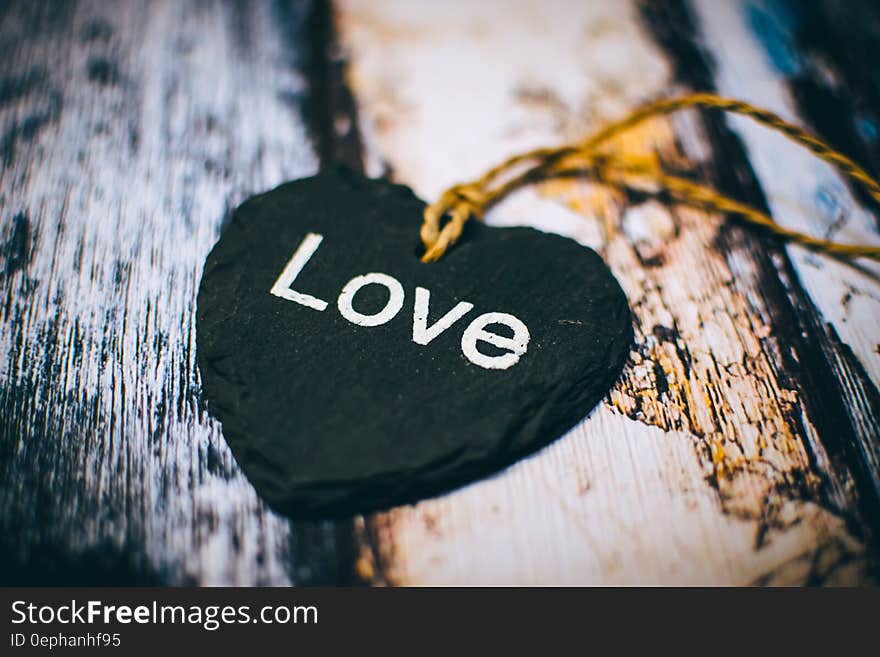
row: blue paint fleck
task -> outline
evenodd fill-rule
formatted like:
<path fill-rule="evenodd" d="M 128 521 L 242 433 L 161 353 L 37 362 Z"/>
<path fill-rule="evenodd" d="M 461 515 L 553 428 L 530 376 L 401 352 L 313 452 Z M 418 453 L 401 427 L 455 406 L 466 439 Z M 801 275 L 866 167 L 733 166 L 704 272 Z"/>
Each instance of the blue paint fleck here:
<path fill-rule="evenodd" d="M 855 125 L 857 130 L 862 138 L 867 141 L 875 141 L 878 137 L 878 127 L 873 121 L 863 116 L 857 116 L 855 119 Z"/>
<path fill-rule="evenodd" d="M 838 216 L 841 211 L 842 204 L 840 200 L 846 198 L 846 190 L 836 181 L 829 180 L 820 182 L 815 189 L 813 194 L 813 198 L 816 208 L 823 217 L 832 220 Z"/>
<path fill-rule="evenodd" d="M 763 47 L 773 68 L 786 77 L 791 77 L 800 72 L 802 65 L 793 41 L 793 32 L 799 22 L 797 3 L 793 3 L 782 0 L 757 0 L 746 3 L 745 11 L 747 24 Z"/>

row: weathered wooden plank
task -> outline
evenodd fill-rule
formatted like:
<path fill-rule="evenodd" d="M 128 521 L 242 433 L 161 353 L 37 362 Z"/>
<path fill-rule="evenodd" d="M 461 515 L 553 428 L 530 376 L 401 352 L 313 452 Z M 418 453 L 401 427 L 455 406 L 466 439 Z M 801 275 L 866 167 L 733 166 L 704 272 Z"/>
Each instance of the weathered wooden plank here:
<path fill-rule="evenodd" d="M 839 388 L 817 387 L 820 372 L 837 373 L 826 364 L 814 371 L 803 362 L 816 353 L 801 333 L 802 318 L 793 306 L 808 297 L 772 243 L 742 227 L 724 225 L 699 211 L 637 198 L 623 199 L 585 183 L 553 182 L 520 193 L 497 208 L 487 220 L 497 225 L 525 223 L 567 234 L 600 250 L 625 287 L 636 315 L 638 343 L 622 381 L 601 408 L 559 442 L 496 477 L 436 499 L 367 519 L 363 529 L 375 544 L 374 562 L 364 569 L 394 583 L 814 583 L 866 581 L 875 555 L 851 460 L 837 458 L 827 405 L 842 407 Z M 662 2 L 659 11 L 679 12 L 679 23 L 647 25 L 635 5 L 622 3 L 445 3 L 427 6 L 403 2 L 376 4 L 345 0 L 338 13 L 341 40 L 350 55 L 350 79 L 358 102 L 368 168 L 375 173 L 387 170 L 428 199 L 453 182 L 473 177 L 502 157 L 527 148 L 576 138 L 645 99 L 674 90 L 684 64 L 667 50 L 660 29 L 680 30 L 684 5 Z M 752 174 L 740 144 L 721 120 L 655 121 L 620 142 L 619 147 L 634 152 L 658 152 L 670 165 L 719 178 Z"/>
<path fill-rule="evenodd" d="M 851 36 L 880 37 L 880 18 L 874 5 L 856 5 L 848 10 L 834 3 L 811 3 L 802 7 L 771 2 L 755 2 L 738 6 L 699 1 L 695 11 L 706 53 L 716 61 L 715 79 L 721 92 L 757 102 L 807 125 L 875 171 L 879 150 L 875 133 L 880 125 L 880 103 L 867 92 L 880 82 L 880 76 L 859 69 L 858 57 L 848 57 Z M 774 261 L 784 281 L 795 276 L 793 307 L 803 311 L 799 320 L 815 343 L 816 358 L 825 361 L 823 373 L 835 388 L 831 394 L 843 402 L 835 422 L 824 431 L 825 441 L 850 463 L 865 513 L 872 520 L 875 535 L 880 528 L 880 339 L 880 265 L 870 261 L 844 263 L 810 253 L 792 245 L 785 250 L 790 258 Z M 734 119 L 729 123 L 742 140 L 772 214 L 785 225 L 853 243 L 878 242 L 877 204 L 862 205 L 868 200 L 862 189 L 849 190 L 848 183 L 833 168 L 806 155 L 796 146 L 747 122 Z M 859 78 L 862 88 L 850 88 L 845 76 Z M 843 434 L 844 438 L 832 439 L 831 432 Z"/>
<path fill-rule="evenodd" d="M 410 183 L 426 198 L 517 150 L 574 138 L 677 84 L 748 93 L 735 78 L 753 74 L 765 97 L 753 99 L 798 117 L 783 89 L 793 75 L 755 65 L 761 47 L 728 5 L 664 3 L 591 5 L 584 3 L 361 3 L 340 3 L 342 42 L 351 55 L 350 80 L 362 113 L 357 124 L 324 5 L 210 2 L 5 4 L 0 15 L 0 46 L 5 68 L 0 84 L 0 271 L 4 291 L 0 312 L 0 556 L 2 581 L 264 583 L 349 581 L 350 524 L 291 523 L 266 510 L 238 471 L 217 427 L 199 407 L 193 348 L 193 306 L 201 263 L 230 207 L 250 194 L 339 159 Z M 638 344 L 623 380 L 594 415 L 556 444 L 496 477 L 435 500 L 354 522 L 359 543 L 358 575 L 378 583 L 812 583 L 865 581 L 874 567 L 877 421 L 876 284 L 870 276 L 785 248 L 695 211 L 637 198 L 624 199 L 581 183 L 553 183 L 518 194 L 489 217 L 497 225 L 525 223 L 568 234 L 601 250 L 625 286 L 637 316 Z M 875 239 L 870 217 L 828 171 L 813 173 L 794 152 L 798 180 L 780 180 L 762 164 L 762 150 L 782 148 L 740 124 L 710 115 L 651 123 L 620 145 L 632 151 L 658 151 L 672 165 L 707 177 L 727 191 L 762 202 L 795 226 L 820 230 L 843 208 L 850 223 L 830 226 L 844 238 Z M 807 44 L 783 30 L 781 38 L 873 98 L 849 51 Z M 875 160 L 868 124 L 843 131 L 869 167 Z M 782 201 L 793 183 L 808 211 L 792 213 Z M 829 131 L 795 92 L 799 115 Z M 713 72 L 706 51 L 721 63 Z"/>
<path fill-rule="evenodd" d="M 350 523 L 296 524 L 267 510 L 237 468 L 217 426 L 200 407 L 194 348 L 194 307 L 201 266 L 229 209 L 250 194 L 315 171 L 319 163 L 308 135 L 320 113 L 308 104 L 310 67 L 313 80 L 329 80 L 320 44 L 307 41 L 310 4 L 278 2 L 20 2 L 4 3 L 0 20 L 0 119 L 3 300 L 0 309 L 0 577 L 2 582 L 268 584 L 348 581 L 352 557 L 346 549 Z"/>

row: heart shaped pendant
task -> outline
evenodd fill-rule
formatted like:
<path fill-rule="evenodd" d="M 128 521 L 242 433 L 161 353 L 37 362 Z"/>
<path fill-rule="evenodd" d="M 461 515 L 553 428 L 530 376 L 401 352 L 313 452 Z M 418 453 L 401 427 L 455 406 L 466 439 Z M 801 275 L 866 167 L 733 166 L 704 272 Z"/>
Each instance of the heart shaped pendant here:
<path fill-rule="evenodd" d="M 418 231 L 424 204 L 410 189 L 340 168 L 282 185 L 241 205 L 206 260 L 197 300 L 197 357 L 207 409 L 221 421 L 223 433 L 244 473 L 269 505 L 293 517 L 343 516 L 413 502 L 488 475 L 554 440 L 590 413 L 619 376 L 633 337 L 626 296 L 597 253 L 566 238 L 528 228 L 493 228 L 471 221 L 461 241 L 438 262 L 423 264 L 417 255 Z"/>

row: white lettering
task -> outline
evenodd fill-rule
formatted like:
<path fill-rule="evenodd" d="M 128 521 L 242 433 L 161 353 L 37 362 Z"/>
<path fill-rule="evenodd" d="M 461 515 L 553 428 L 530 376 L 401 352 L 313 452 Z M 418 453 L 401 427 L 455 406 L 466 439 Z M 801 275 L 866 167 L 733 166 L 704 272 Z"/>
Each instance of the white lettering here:
<path fill-rule="evenodd" d="M 429 309 L 430 291 L 421 287 L 416 287 L 413 315 L 413 342 L 422 345 L 426 345 L 466 314 L 473 308 L 473 304 L 464 301 L 460 302 L 429 328 L 427 324 Z"/>
<path fill-rule="evenodd" d="M 522 355 L 526 352 L 530 336 L 528 329 L 524 323 L 514 316 L 506 313 L 491 312 L 481 315 L 473 320 L 463 333 L 461 341 L 461 349 L 464 354 L 472 363 L 487 369 L 506 369 L 517 363 Z M 484 341 L 500 349 L 509 350 L 509 352 L 501 355 L 489 356 L 480 352 L 477 348 L 477 341 Z M 513 337 L 506 337 L 485 330 L 486 326 L 494 323 L 503 324 L 510 327 L 513 331 Z"/>
<path fill-rule="evenodd" d="M 337 303 L 340 314 L 349 321 L 355 324 L 368 327 L 381 325 L 386 323 L 396 316 L 402 307 L 404 300 L 404 291 L 402 285 L 394 278 L 386 274 L 374 272 L 351 279 L 343 288 L 338 298 Z M 352 303 L 354 297 L 359 290 L 369 284 L 377 284 L 385 286 L 389 291 L 389 298 L 384 308 L 376 314 L 366 315 L 354 310 Z"/>
<path fill-rule="evenodd" d="M 470 362 L 486 369 L 503 370 L 512 367 L 527 350 L 530 334 L 525 324 L 515 316 L 499 312 L 481 314 L 468 325 L 461 337 L 461 351 Z M 338 310 L 345 319 L 359 326 L 372 327 L 387 323 L 401 311 L 405 297 L 404 288 L 398 280 L 384 273 L 373 272 L 352 278 L 342 289 L 337 300 Z M 323 239 L 321 234 L 308 233 L 302 241 L 270 290 L 272 295 L 321 311 L 325 310 L 328 303 L 313 296 L 291 289 L 292 284 L 317 250 Z M 472 303 L 461 301 L 429 327 L 430 290 L 416 286 L 414 294 L 412 340 L 417 344 L 426 346 L 474 308 Z M 374 314 L 364 314 L 354 309 L 353 300 L 360 289 L 371 284 L 381 285 L 387 288 L 389 297 L 383 308 Z M 504 324 L 513 331 L 512 338 L 485 329 L 492 324 Z M 485 342 L 506 353 L 491 356 L 477 349 L 478 342 Z M 89 603 L 88 613 L 90 620 L 100 612 Z"/>
<path fill-rule="evenodd" d="M 270 290 L 271 294 L 320 311 L 326 310 L 327 302 L 310 295 L 295 291 L 289 288 L 318 248 L 323 238 L 320 234 L 308 233 L 288 262 L 277 280 Z"/>

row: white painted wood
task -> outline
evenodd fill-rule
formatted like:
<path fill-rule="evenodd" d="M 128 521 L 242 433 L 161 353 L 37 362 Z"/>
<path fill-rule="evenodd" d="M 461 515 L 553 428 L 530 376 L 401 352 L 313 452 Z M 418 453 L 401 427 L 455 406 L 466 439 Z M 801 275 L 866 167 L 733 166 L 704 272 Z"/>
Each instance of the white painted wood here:
<path fill-rule="evenodd" d="M 5 285 L 18 301 L 0 317 L 0 371 L 9 403 L 17 386 L 21 410 L 8 409 L 3 422 L 24 411 L 12 478 L 2 486 L 3 520 L 20 528 L 3 539 L 20 546 L 33 565 L 41 551 L 52 550 L 48 568 L 87 567 L 74 578 L 143 578 L 152 582 L 219 584 L 289 583 L 293 576 L 290 521 L 267 510 L 236 465 L 216 423 L 197 404 L 198 379 L 195 364 L 195 300 L 202 264 L 229 209 L 253 193 L 313 172 L 318 167 L 298 112 L 284 98 L 303 92 L 305 80 L 290 65 L 291 51 L 269 2 L 249 3 L 247 7 L 177 1 L 110 3 L 91 1 L 45 7 L 19 5 L 4 16 L 4 38 L 20 40 L 13 59 L 2 64 L 12 76 L 43 70 L 46 80 L 0 110 L 4 130 L 36 113 L 57 93 L 60 110 L 27 140 L 20 136 L 13 161 L 2 166 L 0 203 L 5 230 L 15 213 L 27 213 L 33 234 L 27 262 Z M 9 22 L 33 11 L 34 24 Z M 102 60 L 106 75 L 89 73 Z M 38 460 L 39 450 L 56 456 Z"/>
<path fill-rule="evenodd" d="M 774 218 L 787 227 L 844 242 L 860 244 L 880 244 L 876 217 L 857 203 L 838 172 L 797 145 L 742 117 L 731 117 L 730 123 L 746 144 L 752 165 L 760 179 Z M 876 386 L 880 386 L 880 264 L 863 258 L 856 266 L 813 253 L 796 244 L 787 247 L 801 282 L 827 321 L 832 325 L 843 342 L 851 347 Z M 696 5 L 706 48 L 717 58 L 716 78 L 719 92 L 766 107 L 795 122 L 802 124 L 783 79 L 773 68 L 768 55 L 748 26 L 747 4 L 730 3 L 700 0 Z"/>
<path fill-rule="evenodd" d="M 379 540 L 375 561 L 386 581 L 404 584 L 728 584 L 862 581 L 866 550 L 834 512 L 817 504 L 818 478 L 807 453 L 811 444 L 818 463 L 828 462 L 798 391 L 782 381 L 781 346 L 772 329 L 772 314 L 761 291 L 760 271 L 748 251 L 726 255 L 716 249 L 717 221 L 695 210 L 651 204 L 623 211 L 621 198 L 583 182 L 552 182 L 518 193 L 491 212 L 486 220 L 493 225 L 529 224 L 569 236 L 600 249 L 626 291 L 637 320 L 637 346 L 623 380 L 597 410 L 562 439 L 497 476 L 438 498 L 369 518 L 367 525 Z M 641 102 L 669 91 L 671 74 L 665 58 L 641 28 L 631 3 L 545 2 L 415 3 L 342 0 L 337 16 L 342 44 L 350 58 L 349 76 L 358 104 L 370 171 L 379 174 L 387 164 L 395 177 L 429 200 L 450 184 L 471 178 L 509 154 L 580 137 Z M 674 162 L 688 163 L 675 146 L 673 124 L 661 119 L 623 138 L 619 147 L 636 152 L 659 150 Z M 709 153 L 694 125 L 681 121 L 681 140 L 695 158 Z M 796 492 L 790 482 L 805 482 Z"/>

